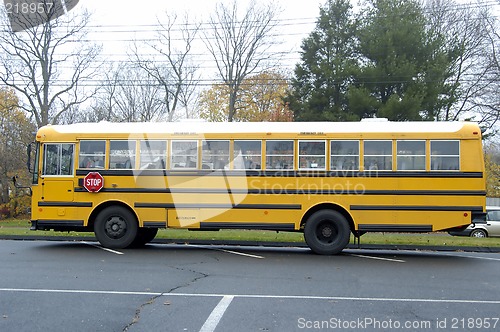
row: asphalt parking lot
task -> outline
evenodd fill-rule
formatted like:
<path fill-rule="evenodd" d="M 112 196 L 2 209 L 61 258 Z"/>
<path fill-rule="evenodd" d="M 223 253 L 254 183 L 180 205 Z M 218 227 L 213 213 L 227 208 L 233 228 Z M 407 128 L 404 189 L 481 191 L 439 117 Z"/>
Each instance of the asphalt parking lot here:
<path fill-rule="evenodd" d="M 151 244 L 142 249 L 116 250 L 104 249 L 94 242 L 28 241 L 0 240 L 0 331 L 282 331 L 327 330 L 448 330 L 500 330 L 500 254 L 492 253 L 349 249 L 336 256 L 317 256 L 305 248 L 186 245 L 172 244 Z"/>

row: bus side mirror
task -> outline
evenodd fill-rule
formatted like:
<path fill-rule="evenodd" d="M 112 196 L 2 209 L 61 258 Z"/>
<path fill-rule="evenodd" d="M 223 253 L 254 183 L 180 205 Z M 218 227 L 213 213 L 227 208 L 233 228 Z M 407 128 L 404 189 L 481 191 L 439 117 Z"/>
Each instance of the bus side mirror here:
<path fill-rule="evenodd" d="M 18 181 L 19 176 L 16 173 L 16 175 L 12 177 L 12 180 L 15 188 L 18 189 L 27 189 L 30 196 L 32 195 L 32 192 L 31 187 L 27 186 L 22 186 Z"/>
<path fill-rule="evenodd" d="M 27 145 L 27 164 L 26 164 L 28 171 L 32 174 L 35 172 L 34 167 L 34 165 L 32 165 L 32 161 L 31 157 L 32 151 L 32 146 L 34 143 L 32 142 Z"/>

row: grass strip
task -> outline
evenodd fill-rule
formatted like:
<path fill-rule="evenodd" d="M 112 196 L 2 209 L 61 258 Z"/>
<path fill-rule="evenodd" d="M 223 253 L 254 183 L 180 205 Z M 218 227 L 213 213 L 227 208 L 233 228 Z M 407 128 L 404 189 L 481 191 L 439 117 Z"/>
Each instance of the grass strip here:
<path fill-rule="evenodd" d="M 492 247 L 500 247 L 500 238 L 476 238 L 451 236 L 443 232 L 435 233 L 367 233 L 361 237 L 361 244 L 403 245 L 436 246 Z M 244 241 L 275 242 L 289 242 L 304 243 L 303 233 L 266 231 L 254 230 L 231 230 L 209 231 L 191 231 L 183 229 L 160 229 L 156 238 L 165 239 L 202 240 L 221 240 Z M 63 236 L 78 237 L 87 236 L 92 237 L 94 233 L 81 232 L 30 231 L 30 221 L 23 219 L 0 220 L 0 236 L 12 235 L 19 236 Z"/>

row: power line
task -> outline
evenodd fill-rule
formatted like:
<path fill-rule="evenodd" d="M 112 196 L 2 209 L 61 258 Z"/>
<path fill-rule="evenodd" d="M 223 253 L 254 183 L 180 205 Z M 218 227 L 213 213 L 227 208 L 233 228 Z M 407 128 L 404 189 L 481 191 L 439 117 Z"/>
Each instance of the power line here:
<path fill-rule="evenodd" d="M 146 33 L 163 32 L 165 31 L 164 26 L 160 23 L 153 23 L 149 24 L 111 24 L 87 25 L 87 29 L 93 29 L 93 33 L 123 33 L 127 34 L 134 33 Z M 305 17 L 301 18 L 283 18 L 271 20 L 272 24 L 276 27 L 286 27 L 316 24 L 319 17 Z M 476 3 L 460 4 L 456 3 L 448 6 L 447 11 L 455 11 L 481 9 L 485 8 L 498 7 L 500 8 L 500 3 L 495 0 L 487 0 L 480 3 Z M 211 30 L 212 28 L 209 22 L 187 23 L 181 22 L 172 24 L 171 32 L 180 32 L 188 30 L 197 30 L 202 31 Z M 4 22 L 0 22 L 0 30 L 4 32 L 6 31 L 10 31 L 10 26 Z M 389 17 L 404 17 L 408 14 L 401 13 L 392 15 Z M 427 13 L 431 10 L 424 6 L 422 10 Z M 239 21 L 237 22 L 228 22 L 237 24 L 242 23 Z M 260 22 L 253 22 L 258 24 Z"/>

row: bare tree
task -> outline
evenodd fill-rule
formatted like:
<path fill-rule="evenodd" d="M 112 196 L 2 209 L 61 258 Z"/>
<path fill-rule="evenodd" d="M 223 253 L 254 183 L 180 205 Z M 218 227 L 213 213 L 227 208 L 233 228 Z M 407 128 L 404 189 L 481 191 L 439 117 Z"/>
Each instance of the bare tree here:
<path fill-rule="evenodd" d="M 491 13 L 491 9 L 480 2 L 473 4 L 458 6 L 457 3 L 441 0 L 431 0 L 428 6 L 428 12 L 433 26 L 440 28 L 439 34 L 445 38 L 450 55 L 454 60 L 450 69 L 450 85 L 452 89 L 449 94 L 454 97 L 437 117 L 441 120 L 450 121 L 475 117 L 474 119 L 481 123 L 484 128 L 491 128 L 498 119 L 498 99 L 494 86 L 498 84 L 498 75 L 495 79 L 494 55 L 495 51 L 495 20 Z M 497 99 L 495 107 L 492 97 Z"/>
<path fill-rule="evenodd" d="M 112 63 L 105 71 L 102 83 L 97 91 L 90 108 L 85 114 L 87 121 L 92 122 L 98 122 L 103 120 L 108 121 L 112 121 L 114 114 L 113 112 L 117 104 L 115 99 L 117 94 L 119 93 L 120 77 L 120 72 L 121 68 L 119 65 L 117 70 Z"/>
<path fill-rule="evenodd" d="M 485 49 L 485 58 L 488 70 L 487 69 L 486 79 L 489 84 L 485 87 L 481 98 L 475 101 L 478 106 L 483 110 L 482 114 L 481 121 L 486 129 L 492 130 L 497 122 L 500 118 L 500 96 L 497 91 L 500 91 L 500 36 L 499 32 L 500 24 L 498 17 L 488 15 L 484 17 L 485 23 L 486 21 L 488 46 Z"/>
<path fill-rule="evenodd" d="M 164 22 L 158 18 L 160 28 L 157 34 L 156 42 L 149 42 L 146 49 L 151 50 L 153 55 L 144 55 L 143 50 L 139 51 L 139 45 L 135 44 L 133 50 L 132 58 L 136 65 L 147 73 L 147 75 L 155 79 L 158 85 L 162 89 L 164 96 L 163 100 L 165 108 L 168 114 L 167 120 L 172 121 L 176 111 L 179 107 L 185 108 L 187 117 L 189 117 L 188 109 L 198 82 L 197 71 L 198 67 L 191 62 L 190 57 L 193 48 L 193 44 L 200 28 L 200 24 L 192 23 L 188 23 L 190 18 L 186 15 L 182 23 L 177 24 L 177 15 L 167 15 Z M 179 33 L 181 36 L 174 37 L 174 33 Z"/>
<path fill-rule="evenodd" d="M 92 101 L 91 107 L 77 116 L 78 120 L 83 121 L 97 122 L 103 120 L 117 122 L 156 121 L 165 120 L 167 115 L 163 99 L 163 92 L 162 88 L 154 78 L 140 68 L 129 64 L 122 64 L 115 66 L 110 66 L 104 76 L 105 76 L 99 89 Z"/>
<path fill-rule="evenodd" d="M 273 3 L 263 6 L 259 6 L 252 0 L 243 16 L 239 16 L 237 1 L 233 0 L 232 4 L 228 6 L 220 3 L 216 6 L 215 14 L 209 20 L 210 31 L 205 34 L 204 40 L 209 52 L 214 58 L 218 72 L 224 84 L 228 87 L 229 95 L 229 111 L 227 120 L 231 122 L 235 116 L 238 93 L 245 78 L 259 69 L 267 69 L 262 67 L 263 63 L 271 56 L 267 51 L 272 47 L 271 34 L 277 23 L 276 19 L 278 10 Z"/>
<path fill-rule="evenodd" d="M 153 121 L 164 120 L 165 116 L 165 106 L 162 99 L 162 89 L 157 83 L 155 79 L 145 72 L 136 67 L 127 67 L 120 70 L 118 82 L 118 89 L 114 97 L 116 107 L 113 112 L 115 120 L 120 121 Z"/>
<path fill-rule="evenodd" d="M 94 77 L 98 69 L 94 62 L 100 52 L 100 46 L 84 42 L 90 15 L 86 12 L 72 12 L 21 32 L 13 32 L 5 30 L 0 33 L 0 82 L 14 89 L 19 94 L 21 102 L 21 108 L 32 114 L 38 127 L 51 123 L 57 123 L 60 117 L 71 108 L 86 101 L 93 95 L 93 91 L 82 88 L 82 81 Z M 49 16 L 56 13 L 48 13 Z"/>

